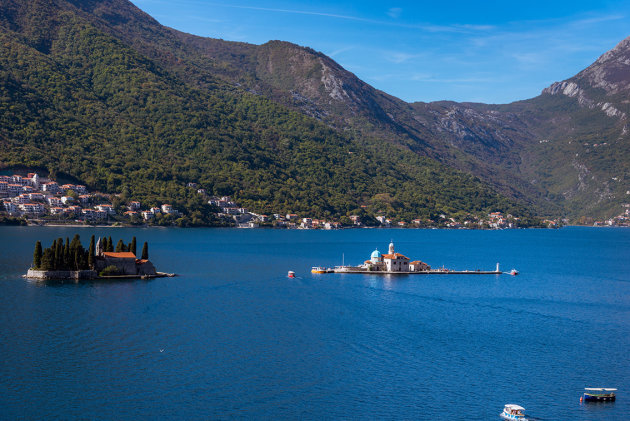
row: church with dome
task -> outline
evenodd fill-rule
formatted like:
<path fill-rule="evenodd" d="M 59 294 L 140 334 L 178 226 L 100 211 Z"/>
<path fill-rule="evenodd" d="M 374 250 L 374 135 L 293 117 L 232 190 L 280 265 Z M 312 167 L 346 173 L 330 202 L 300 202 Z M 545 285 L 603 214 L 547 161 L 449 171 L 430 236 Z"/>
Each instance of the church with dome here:
<path fill-rule="evenodd" d="M 387 254 L 381 254 L 376 248 L 372 253 L 370 259 L 365 261 L 363 265 L 360 266 L 361 269 L 372 272 L 417 272 L 428 271 L 432 268 L 425 263 L 418 260 L 412 261 L 404 255 L 396 252 L 392 241 L 389 245 Z"/>

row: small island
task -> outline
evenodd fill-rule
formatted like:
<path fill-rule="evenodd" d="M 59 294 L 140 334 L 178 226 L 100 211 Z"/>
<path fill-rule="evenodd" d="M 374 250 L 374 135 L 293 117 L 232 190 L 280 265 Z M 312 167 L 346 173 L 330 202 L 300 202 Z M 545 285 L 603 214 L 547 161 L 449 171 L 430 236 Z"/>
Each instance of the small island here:
<path fill-rule="evenodd" d="M 334 268 L 313 267 L 311 272 L 316 274 L 331 273 L 351 273 L 374 274 L 487 274 L 502 274 L 498 262 L 495 270 L 454 270 L 445 268 L 433 269 L 427 264 L 419 260 L 412 261 L 407 257 L 402 254 L 395 251 L 393 242 L 390 242 L 388 249 L 389 253 L 385 254 L 381 254 L 377 249 L 373 251 L 369 259 L 362 264 L 357 266 L 338 266 Z M 509 274 L 515 275 L 519 272 L 513 269 Z"/>
<path fill-rule="evenodd" d="M 32 266 L 25 275 L 26 279 L 47 280 L 71 280 L 75 281 L 97 279 L 129 279 L 140 278 L 145 279 L 175 275 L 155 271 L 155 267 L 148 258 L 148 242 L 144 243 L 140 259 L 136 254 L 136 236 L 129 244 L 120 239 L 115 247 L 111 237 L 104 237 L 96 240 L 94 235 L 91 236 L 90 245 L 86 251 L 80 240 L 80 236 L 76 233 L 71 242 L 67 236 L 65 241 L 61 238 L 55 239 L 50 247 L 43 249 L 40 241 L 36 242 Z"/>

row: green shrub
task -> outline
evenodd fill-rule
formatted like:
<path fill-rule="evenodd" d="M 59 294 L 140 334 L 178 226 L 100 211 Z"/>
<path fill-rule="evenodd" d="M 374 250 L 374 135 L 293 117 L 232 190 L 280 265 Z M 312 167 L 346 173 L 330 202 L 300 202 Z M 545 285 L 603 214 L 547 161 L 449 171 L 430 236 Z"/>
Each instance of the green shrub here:
<path fill-rule="evenodd" d="M 119 271 L 117 267 L 113 265 L 110 265 L 103 269 L 99 274 L 99 276 L 107 276 L 118 275 L 119 273 Z"/>

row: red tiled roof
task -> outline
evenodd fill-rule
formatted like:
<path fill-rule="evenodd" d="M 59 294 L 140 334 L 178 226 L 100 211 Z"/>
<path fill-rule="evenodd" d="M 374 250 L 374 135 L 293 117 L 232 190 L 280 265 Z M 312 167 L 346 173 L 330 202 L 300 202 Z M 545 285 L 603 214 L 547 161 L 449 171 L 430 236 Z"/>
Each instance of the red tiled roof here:
<path fill-rule="evenodd" d="M 396 259 L 396 258 L 409 260 L 409 258 L 399 253 L 394 253 L 392 254 L 384 254 L 381 256 L 385 259 Z"/>
<path fill-rule="evenodd" d="M 136 257 L 134 253 L 130 252 L 105 252 L 102 254 L 106 257 L 121 258 L 132 258 L 136 259 Z"/>

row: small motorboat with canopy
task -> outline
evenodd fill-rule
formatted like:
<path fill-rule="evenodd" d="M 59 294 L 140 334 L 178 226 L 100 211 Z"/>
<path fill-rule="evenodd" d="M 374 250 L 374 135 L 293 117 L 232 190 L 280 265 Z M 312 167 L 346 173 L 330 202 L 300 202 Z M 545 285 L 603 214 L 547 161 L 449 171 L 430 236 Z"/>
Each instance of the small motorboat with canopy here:
<path fill-rule="evenodd" d="M 503 411 L 500 415 L 500 417 L 506 420 L 527 421 L 523 412 L 526 409 L 516 404 L 506 404 Z"/>
<path fill-rule="evenodd" d="M 588 401 L 592 402 L 615 401 L 616 397 L 614 392 L 618 390 L 615 388 L 585 388 L 585 391 L 583 395 L 583 400 L 588 402 Z"/>

